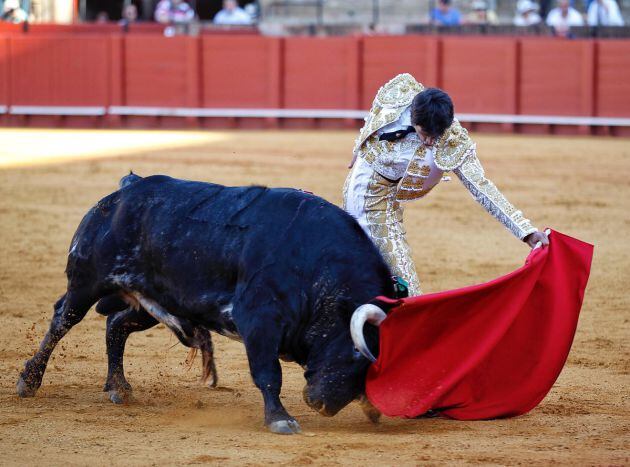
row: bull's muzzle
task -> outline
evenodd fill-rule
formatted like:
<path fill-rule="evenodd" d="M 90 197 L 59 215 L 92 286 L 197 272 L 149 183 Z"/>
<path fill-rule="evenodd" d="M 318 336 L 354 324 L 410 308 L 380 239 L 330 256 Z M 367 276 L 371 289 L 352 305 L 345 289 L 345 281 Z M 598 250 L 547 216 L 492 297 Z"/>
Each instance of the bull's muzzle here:
<path fill-rule="evenodd" d="M 322 400 L 312 399 L 309 395 L 309 387 L 310 386 L 306 385 L 303 390 L 303 398 L 306 404 L 311 408 L 319 413 L 324 416 L 334 416 L 338 411 L 330 411 Z"/>
<path fill-rule="evenodd" d="M 363 332 L 363 327 L 366 322 L 378 327 L 387 316 L 383 310 L 377 306 L 372 304 L 365 304 L 356 309 L 351 317 L 350 328 L 351 336 L 356 349 L 373 363 L 376 359 L 371 352 L 367 345 Z"/>

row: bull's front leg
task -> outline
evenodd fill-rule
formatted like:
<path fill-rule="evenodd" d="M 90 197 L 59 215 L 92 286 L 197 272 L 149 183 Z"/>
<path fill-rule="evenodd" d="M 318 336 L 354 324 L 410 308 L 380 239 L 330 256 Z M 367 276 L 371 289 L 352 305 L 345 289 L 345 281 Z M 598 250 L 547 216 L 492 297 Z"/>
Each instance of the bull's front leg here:
<path fill-rule="evenodd" d="M 261 392 L 264 400 L 265 424 L 272 432 L 280 434 L 289 434 L 300 433 L 301 429 L 298 423 L 286 410 L 280 400 L 280 394 L 282 383 L 282 372 L 279 360 L 279 346 L 281 337 L 277 329 L 269 329 L 263 322 L 259 326 L 253 325 L 248 332 L 244 333 L 243 337 L 246 348 L 251 374 L 255 384 Z"/>

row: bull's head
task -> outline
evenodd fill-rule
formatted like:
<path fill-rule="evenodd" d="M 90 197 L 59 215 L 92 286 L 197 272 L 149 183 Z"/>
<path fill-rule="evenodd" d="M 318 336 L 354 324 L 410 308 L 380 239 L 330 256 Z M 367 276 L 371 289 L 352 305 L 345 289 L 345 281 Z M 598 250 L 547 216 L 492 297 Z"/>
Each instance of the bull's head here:
<path fill-rule="evenodd" d="M 386 315 L 384 311 L 375 305 L 365 304 L 356 309 L 352 316 L 350 324 L 350 333 L 347 328 L 330 338 L 322 348 L 318 349 L 309 360 L 305 374 L 307 384 L 304 389 L 304 400 L 311 407 L 323 415 L 333 416 L 353 400 L 363 398 L 365 390 L 365 380 L 370 362 L 375 360 L 368 346 L 368 342 L 375 347 L 378 343 L 378 334 L 376 328 L 367 329 L 367 340 L 363 330 L 364 323 L 368 322 L 378 327 Z"/>

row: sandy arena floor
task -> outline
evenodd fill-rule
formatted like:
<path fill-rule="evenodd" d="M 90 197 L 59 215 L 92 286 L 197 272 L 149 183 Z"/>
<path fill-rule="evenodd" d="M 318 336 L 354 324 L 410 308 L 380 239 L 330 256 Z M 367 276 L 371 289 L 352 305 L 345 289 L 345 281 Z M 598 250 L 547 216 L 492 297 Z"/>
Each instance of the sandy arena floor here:
<path fill-rule="evenodd" d="M 302 371 L 296 364 L 285 364 L 283 401 L 305 430 L 302 436 L 285 437 L 269 434 L 262 425 L 262 397 L 251 382 L 242 344 L 215 337 L 220 387 L 213 390 L 198 386 L 199 363 L 189 372 L 183 364 L 187 352 L 163 326 L 132 336 L 127 347 L 126 369 L 136 400 L 128 406 L 113 406 L 101 390 L 106 372 L 104 318 L 92 312 L 64 339 L 52 357 L 41 389 L 35 398 L 20 400 L 13 389 L 25 360 L 31 356 L 47 328 L 54 301 L 64 292 L 66 252 L 73 232 L 87 209 L 116 188 L 119 178 L 131 169 L 142 175 L 157 173 L 234 185 L 256 183 L 304 188 L 339 204 L 354 133 L 343 132 L 175 132 L 0 130 L 0 465 L 213 464 L 229 465 L 304 464 L 409 465 L 429 463 L 630 465 L 630 299 L 627 294 L 630 269 L 630 140 L 477 135 L 478 151 L 490 178 L 540 227 L 548 226 L 596 244 L 593 269 L 574 345 L 568 363 L 548 397 L 529 414 L 513 419 L 482 422 L 463 422 L 435 419 L 411 420 L 386 419 L 372 426 L 354 404 L 329 420 L 313 412 L 301 401 Z M 456 178 L 436 188 L 427 199 L 408 205 L 405 223 L 426 293 L 482 282 L 520 267 L 529 250 L 475 204 Z"/>

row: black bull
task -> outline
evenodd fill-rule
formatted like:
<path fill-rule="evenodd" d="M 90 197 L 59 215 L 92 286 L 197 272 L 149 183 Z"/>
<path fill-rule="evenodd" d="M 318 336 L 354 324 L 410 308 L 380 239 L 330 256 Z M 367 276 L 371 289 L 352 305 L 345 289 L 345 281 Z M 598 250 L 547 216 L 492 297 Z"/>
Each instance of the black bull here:
<path fill-rule="evenodd" d="M 263 187 L 233 187 L 154 176 L 143 178 L 131 174 L 121 181 L 122 188 L 99 201 L 84 217 L 73 238 L 67 258 L 67 291 L 55 305 L 50 327 L 37 352 L 26 364 L 17 385 L 19 396 L 33 396 L 41 384 L 50 355 L 61 338 L 84 317 L 88 310 L 100 299 L 115 296 L 134 306 L 109 317 L 107 347 L 110 366 L 106 389 L 130 390 L 122 372 L 123 345 L 129 333 L 163 322 L 187 345 L 202 347 L 208 329 L 244 341 L 251 374 L 264 399 L 266 425 L 274 432 L 286 433 L 299 432 L 299 425 L 287 412 L 280 401 L 282 375 L 278 358 L 294 361 L 306 368 L 304 398 L 308 405 L 325 415 L 333 415 L 353 400 L 363 397 L 365 376 L 370 362 L 355 350 L 348 325 L 355 310 L 378 295 L 393 295 L 389 269 L 374 245 L 351 216 L 317 196 L 292 189 L 271 189 Z M 377 331 L 374 327 L 367 331 L 369 345 L 377 347 Z"/>

